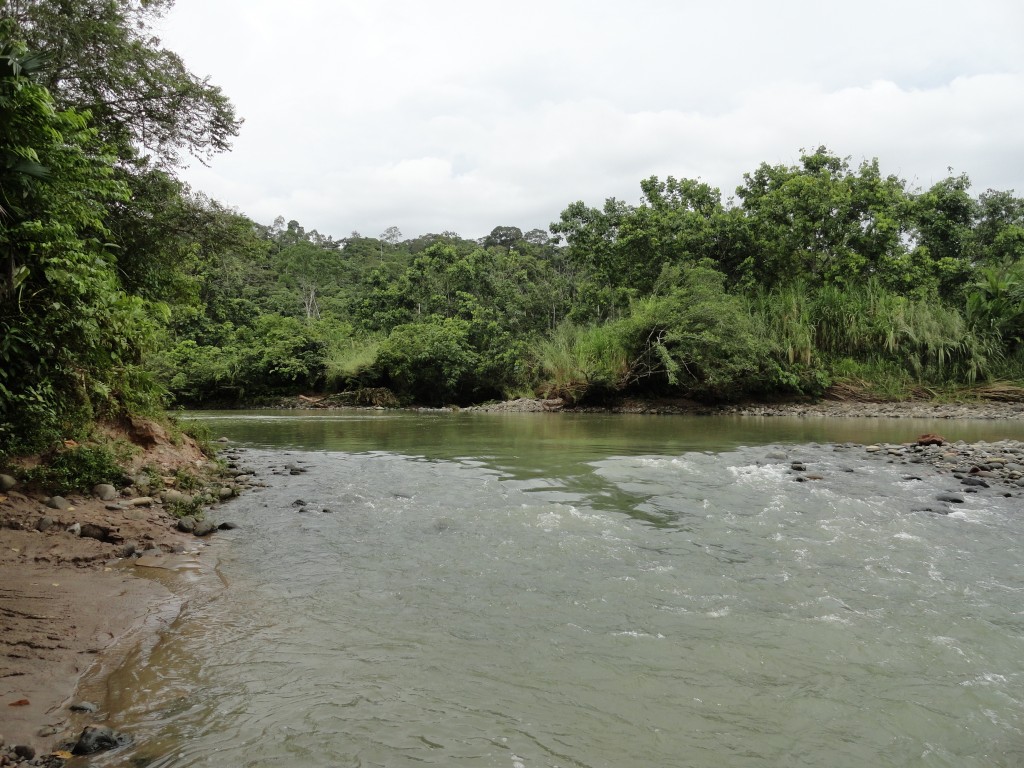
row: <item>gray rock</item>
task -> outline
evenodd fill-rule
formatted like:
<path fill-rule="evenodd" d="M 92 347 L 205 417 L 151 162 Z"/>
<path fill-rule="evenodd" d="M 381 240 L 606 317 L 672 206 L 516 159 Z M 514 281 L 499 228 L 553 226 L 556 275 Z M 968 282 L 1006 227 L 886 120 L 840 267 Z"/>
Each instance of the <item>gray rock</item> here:
<path fill-rule="evenodd" d="M 964 497 L 958 494 L 948 493 L 941 493 L 936 496 L 936 500 L 951 503 L 960 504 L 964 503 Z"/>
<path fill-rule="evenodd" d="M 76 522 L 71 525 L 67 528 L 67 532 L 76 537 L 81 535 L 81 527 L 80 523 Z"/>
<path fill-rule="evenodd" d="M 185 494 L 178 490 L 174 489 L 168 489 L 161 494 L 161 497 L 164 503 L 170 503 L 183 502 L 185 498 Z"/>
<path fill-rule="evenodd" d="M 98 711 L 98 706 L 92 702 L 86 701 L 79 701 L 70 705 L 69 709 L 72 711 L 93 713 Z"/>
<path fill-rule="evenodd" d="M 139 549 L 138 543 L 133 541 L 127 541 L 122 547 L 119 554 L 123 558 L 129 558 L 135 555 Z"/>
<path fill-rule="evenodd" d="M 232 497 L 234 494 L 234 490 L 229 487 L 225 486 L 218 489 L 217 493 L 218 499 L 225 500 Z"/>
<path fill-rule="evenodd" d="M 72 751 L 76 755 L 85 755 L 126 745 L 131 743 L 131 737 L 105 726 L 87 726 L 83 730 Z"/>
<path fill-rule="evenodd" d="M 238 528 L 238 524 L 231 522 L 223 522 L 217 526 L 217 530 L 233 530 Z"/>
<path fill-rule="evenodd" d="M 68 500 L 60 496 L 48 497 L 44 502 L 45 505 L 50 508 L 64 511 L 69 510 L 72 506 Z"/>
<path fill-rule="evenodd" d="M 143 496 L 130 499 L 127 503 L 128 505 L 134 507 L 148 507 L 153 505 L 155 501 L 151 496 Z"/>
<path fill-rule="evenodd" d="M 302 499 L 297 499 L 291 503 L 291 507 L 303 507 L 307 505 L 306 501 Z"/>
<path fill-rule="evenodd" d="M 990 487 L 988 482 L 986 480 L 976 477 L 966 477 L 961 480 L 961 484 L 967 486 L 971 486 L 987 488 Z"/>
<path fill-rule="evenodd" d="M 0 474 L 0 492 L 6 492 L 16 487 L 17 485 L 17 479 L 9 474 Z"/>
<path fill-rule="evenodd" d="M 197 520 L 193 517 L 184 517 L 177 520 L 176 529 L 182 532 L 190 533 L 194 531 L 197 523 Z"/>
<path fill-rule="evenodd" d="M 93 494 L 102 501 L 110 501 L 118 497 L 117 489 L 112 485 L 107 483 L 101 483 L 93 486 Z"/>
<path fill-rule="evenodd" d="M 196 523 L 196 524 L 192 532 L 196 537 L 204 537 L 209 535 L 216 530 L 216 526 L 210 521 L 203 520 Z"/>
<path fill-rule="evenodd" d="M 53 526 L 54 522 L 53 518 L 45 515 L 37 520 L 35 527 L 37 531 L 44 532 Z"/>

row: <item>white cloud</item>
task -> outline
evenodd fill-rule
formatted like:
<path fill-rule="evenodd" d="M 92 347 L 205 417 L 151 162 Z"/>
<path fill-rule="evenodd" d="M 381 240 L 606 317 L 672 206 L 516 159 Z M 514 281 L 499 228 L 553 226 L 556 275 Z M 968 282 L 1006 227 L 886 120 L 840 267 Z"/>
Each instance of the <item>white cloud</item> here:
<path fill-rule="evenodd" d="M 855 161 L 878 156 L 883 168 L 924 187 L 946 176 L 947 165 L 971 175 L 977 192 L 989 187 L 1024 191 L 1024 48 L 1016 41 L 1024 21 L 1024 7 L 1015 1 L 961 2 L 728 2 L 716 4 L 644 0 L 628 5 L 582 0 L 525 0 L 512 6 L 455 0 L 384 2 L 294 0 L 286 5 L 258 0 L 180 0 L 164 24 L 164 42 L 225 89 L 247 121 L 232 153 L 188 173 L 193 185 L 267 223 L 279 214 L 338 237 L 356 229 L 370 235 L 397 224 L 407 236 L 450 229 L 478 237 L 497 225 L 545 226 L 577 198 L 598 206 L 611 195 L 635 202 L 640 180 L 650 175 L 699 176 L 729 194 L 761 161 L 795 163 L 800 149 L 824 144 Z"/>

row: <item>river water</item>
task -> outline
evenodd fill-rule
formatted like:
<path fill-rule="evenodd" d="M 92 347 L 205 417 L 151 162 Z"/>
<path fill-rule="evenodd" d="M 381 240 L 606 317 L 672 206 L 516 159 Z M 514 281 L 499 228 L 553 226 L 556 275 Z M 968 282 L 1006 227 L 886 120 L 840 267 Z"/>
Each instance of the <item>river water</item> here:
<path fill-rule="evenodd" d="M 952 439 L 1024 438 L 1021 423 L 702 417 L 348 413 L 336 414 L 196 413 L 246 450 L 242 459 L 268 485 L 220 508 L 216 516 L 241 523 L 239 530 L 218 535 L 204 557 L 218 565 L 155 645 L 141 649 L 108 679 L 110 723 L 137 736 L 137 745 L 90 764 L 146 766 L 492 766 L 496 768 L 722 766 L 983 766 L 1024 764 L 1024 576 L 1022 498 L 976 493 L 950 516 L 917 511 L 953 485 L 923 469 L 893 464 L 832 443 L 908 440 L 930 430 Z M 794 483 L 793 460 L 802 460 L 823 480 Z M 293 476 L 280 469 L 290 462 L 308 471 Z"/>

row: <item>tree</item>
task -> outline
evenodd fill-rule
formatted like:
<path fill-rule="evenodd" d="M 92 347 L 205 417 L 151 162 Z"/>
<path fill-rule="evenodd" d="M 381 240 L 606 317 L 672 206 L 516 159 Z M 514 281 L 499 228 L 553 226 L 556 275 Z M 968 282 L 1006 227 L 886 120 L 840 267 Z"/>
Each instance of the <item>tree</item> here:
<path fill-rule="evenodd" d="M 141 355 L 153 335 L 153 323 L 143 302 L 122 292 L 103 219 L 108 203 L 126 198 L 126 186 L 114 178 L 112 160 L 84 115 L 73 110 L 57 111 L 47 90 L 32 79 L 24 44 L 13 43 L 10 22 L 0 21 L 0 183 L 3 194 L 0 252 L 7 255 L 8 267 L 0 309 L 0 453 L 37 450 L 60 438 L 77 435 L 95 416 L 155 402 L 155 389 L 146 386 L 140 370 Z"/>
<path fill-rule="evenodd" d="M 151 29 L 171 6 L 174 0 L 0 0 L 0 18 L 15 21 L 29 50 L 48 51 L 47 77 L 41 84 L 48 87 L 59 110 L 71 107 L 91 112 L 103 140 L 115 148 L 120 160 L 132 158 L 139 152 L 151 155 L 158 166 L 176 165 L 183 151 L 203 160 L 228 149 L 241 124 L 230 102 L 217 86 L 189 71 L 178 54 L 163 48 Z"/>

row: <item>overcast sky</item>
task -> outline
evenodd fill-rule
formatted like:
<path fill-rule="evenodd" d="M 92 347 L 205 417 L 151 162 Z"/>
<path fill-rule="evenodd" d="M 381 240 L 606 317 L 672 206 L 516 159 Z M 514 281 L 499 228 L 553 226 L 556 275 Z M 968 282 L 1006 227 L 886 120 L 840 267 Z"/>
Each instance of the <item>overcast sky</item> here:
<path fill-rule="evenodd" d="M 478 238 L 499 225 L 546 228 L 574 200 L 600 206 L 608 196 L 638 203 L 640 180 L 651 175 L 701 178 L 729 195 L 760 162 L 795 164 L 802 149 L 824 145 L 855 163 L 877 156 L 883 169 L 924 188 L 954 172 L 970 175 L 975 194 L 990 188 L 1024 191 L 1024 3 L 1019 0 L 842 0 L 701 0 L 562 0 L 494 2 L 483 0 L 179 0 L 158 29 L 165 46 L 181 54 L 192 71 L 221 86 L 246 121 L 232 151 L 184 174 L 194 187 L 266 224 L 279 215 L 338 238 L 356 231 L 375 237 L 393 224 L 407 237 L 447 230 Z"/>

